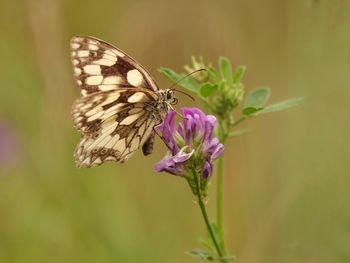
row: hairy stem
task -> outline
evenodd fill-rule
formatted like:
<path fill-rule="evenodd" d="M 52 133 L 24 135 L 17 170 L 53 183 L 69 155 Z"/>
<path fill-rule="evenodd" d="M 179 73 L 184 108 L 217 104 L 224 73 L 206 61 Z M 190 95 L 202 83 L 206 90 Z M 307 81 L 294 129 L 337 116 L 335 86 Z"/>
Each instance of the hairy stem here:
<path fill-rule="evenodd" d="M 196 185 L 196 193 L 201 212 L 207 228 L 211 238 L 216 250 L 219 257 L 222 258 L 224 257 L 224 253 L 223 253 L 211 224 L 207 213 L 205 204 L 201 195 L 200 187 L 199 183 L 198 174 L 196 171 L 193 171 L 193 175 Z M 223 259 L 220 259 L 221 262 L 227 262 Z"/>

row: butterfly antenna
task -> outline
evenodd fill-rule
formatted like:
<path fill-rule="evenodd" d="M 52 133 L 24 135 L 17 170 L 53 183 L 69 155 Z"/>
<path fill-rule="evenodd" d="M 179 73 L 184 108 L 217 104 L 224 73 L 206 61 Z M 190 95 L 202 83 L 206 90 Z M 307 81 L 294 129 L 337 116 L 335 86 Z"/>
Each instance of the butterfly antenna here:
<path fill-rule="evenodd" d="M 176 91 L 185 95 L 192 99 L 194 102 L 195 100 L 195 98 L 191 95 L 183 91 L 173 88 L 172 90 Z"/>
<path fill-rule="evenodd" d="M 186 95 L 192 99 L 194 101 L 195 101 L 194 97 L 187 93 L 176 89 L 174 87 L 180 83 L 182 81 L 188 77 L 196 73 L 203 71 L 207 71 L 207 69 L 203 68 L 201 69 L 199 69 L 187 74 L 181 78 L 169 87 L 169 89 L 174 90 L 181 93 Z"/>

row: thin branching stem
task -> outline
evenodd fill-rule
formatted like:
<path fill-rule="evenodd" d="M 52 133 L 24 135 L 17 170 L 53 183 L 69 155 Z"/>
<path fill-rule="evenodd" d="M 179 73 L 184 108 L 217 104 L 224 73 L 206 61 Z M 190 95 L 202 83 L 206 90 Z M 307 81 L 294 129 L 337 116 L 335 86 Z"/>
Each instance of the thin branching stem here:
<path fill-rule="evenodd" d="M 197 193 L 196 193 L 199 206 L 204 220 L 210 236 L 214 245 L 221 262 L 227 262 L 223 259 L 220 259 L 225 256 L 218 241 L 212 226 L 209 219 L 206 209 L 206 207 L 201 194 L 199 182 L 198 174 L 194 169 L 193 172 L 193 177 L 195 181 Z"/>

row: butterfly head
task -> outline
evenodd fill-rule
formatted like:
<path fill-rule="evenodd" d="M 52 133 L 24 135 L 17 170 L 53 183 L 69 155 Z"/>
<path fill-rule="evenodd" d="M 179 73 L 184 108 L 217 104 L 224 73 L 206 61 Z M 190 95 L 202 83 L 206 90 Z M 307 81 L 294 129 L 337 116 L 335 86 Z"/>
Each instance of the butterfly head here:
<path fill-rule="evenodd" d="M 165 102 L 169 103 L 169 104 L 173 105 L 177 104 L 178 100 L 175 96 L 174 90 L 172 89 L 166 89 L 162 91 L 161 92 L 161 99 Z"/>

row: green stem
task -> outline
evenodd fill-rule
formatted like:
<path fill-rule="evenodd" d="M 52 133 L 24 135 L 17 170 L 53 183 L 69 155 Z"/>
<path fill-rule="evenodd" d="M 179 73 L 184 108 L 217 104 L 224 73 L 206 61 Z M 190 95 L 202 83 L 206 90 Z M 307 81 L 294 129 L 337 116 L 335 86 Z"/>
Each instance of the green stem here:
<path fill-rule="evenodd" d="M 223 169 L 224 160 L 222 155 L 218 160 L 217 167 L 217 182 L 216 203 L 216 222 L 219 230 L 223 232 L 221 241 L 220 239 L 220 244 L 223 251 L 226 253 L 226 250 L 223 231 L 224 229 L 223 217 L 224 213 L 223 214 L 224 207 L 223 209 L 224 190 Z"/>
<path fill-rule="evenodd" d="M 244 116 L 242 117 L 235 122 L 234 122 L 230 128 L 232 128 L 236 126 L 248 118 L 245 116 Z"/>
<path fill-rule="evenodd" d="M 198 203 L 200 207 L 202 215 L 211 238 L 216 250 L 221 262 L 227 262 L 223 259 L 221 259 L 224 255 L 218 241 L 214 231 L 211 224 L 207 213 L 205 203 L 204 205 L 203 199 L 201 195 L 200 187 L 200 183 L 198 179 L 198 175 L 196 171 L 193 170 L 193 175 L 196 185 L 196 193 L 198 201 Z"/>
<path fill-rule="evenodd" d="M 223 156 L 221 156 L 218 161 L 217 166 L 216 181 L 217 179 L 216 190 L 216 223 L 220 232 L 222 232 L 222 238 L 220 238 L 220 245 L 224 253 L 226 254 L 226 250 L 224 238 L 224 183 L 224 161 Z M 224 145 L 227 137 L 227 132 L 222 124 L 219 121 L 218 132 L 219 141 Z"/>

